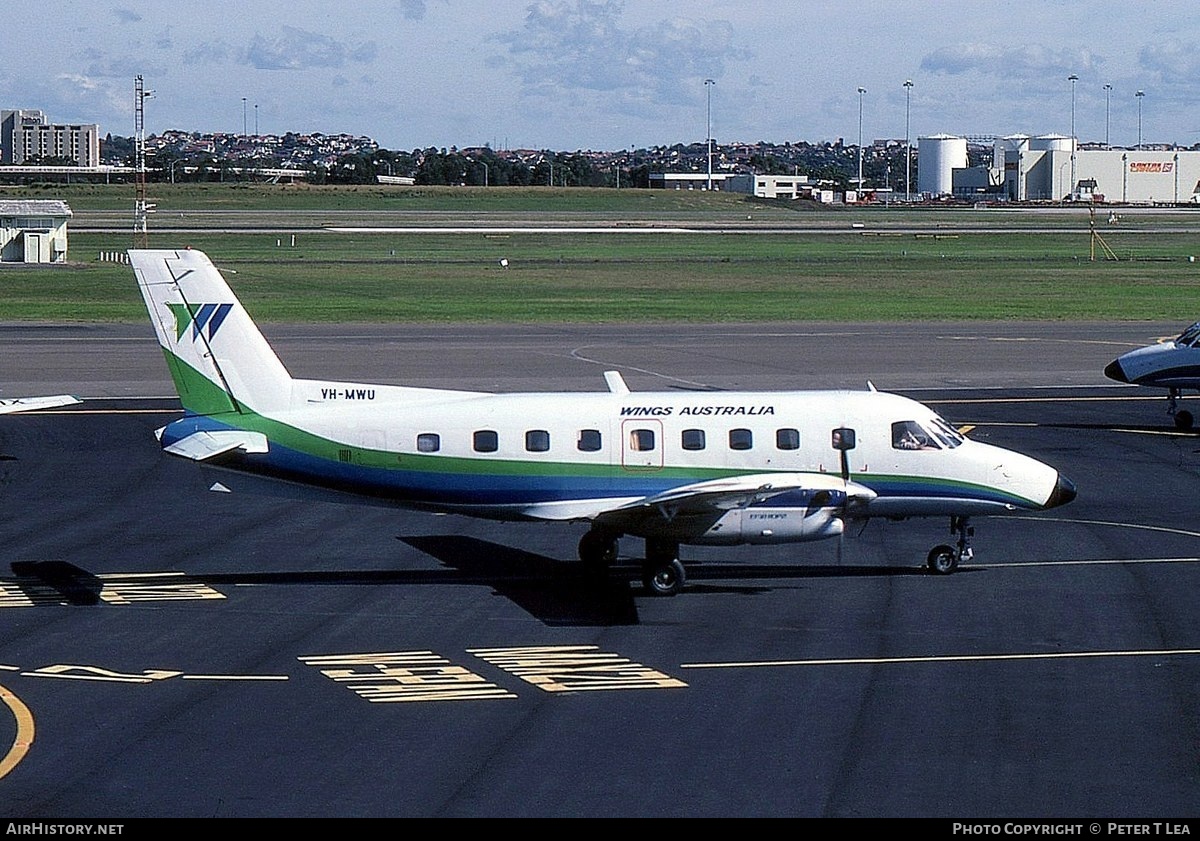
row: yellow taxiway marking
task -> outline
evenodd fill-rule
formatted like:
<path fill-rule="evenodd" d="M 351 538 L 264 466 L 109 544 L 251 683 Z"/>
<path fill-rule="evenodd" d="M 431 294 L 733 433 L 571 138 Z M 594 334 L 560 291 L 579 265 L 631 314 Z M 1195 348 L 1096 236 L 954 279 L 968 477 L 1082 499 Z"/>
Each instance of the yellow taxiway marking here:
<path fill-rule="evenodd" d="M 252 681 L 286 681 L 290 678 L 285 675 L 186 675 L 181 675 L 181 680 L 207 680 Z"/>
<path fill-rule="evenodd" d="M 13 715 L 17 725 L 16 734 L 12 745 L 6 753 L 0 760 L 0 780 L 4 777 L 19 764 L 27 753 L 34 739 L 34 723 L 32 714 L 26 705 L 14 694 L 4 687 L 0 685 L 0 700 L 6 705 Z"/>
<path fill-rule="evenodd" d="M 167 408 L 165 409 L 87 409 L 65 410 L 32 410 L 22 413 L 16 413 L 28 417 L 50 415 L 103 415 L 126 414 L 165 414 L 172 413 L 179 414 L 183 411 L 179 409 Z"/>
<path fill-rule="evenodd" d="M 1000 570 L 1007 568 L 1021 568 L 1059 566 L 1121 565 L 1142 564 L 1200 563 L 1200 557 L 1179 557 L 1175 558 L 1110 559 L 1046 561 L 1021 562 L 998 564 L 983 564 L 961 565 L 961 569 L 970 568 Z"/>
<path fill-rule="evenodd" d="M 1037 517 L 1017 515 L 1010 515 L 1009 519 L 1026 521 L 1107 526 L 1160 532 L 1191 537 L 1200 538 L 1200 532 L 1184 529 L 1118 521 L 1110 521 L 1056 517 Z M 1131 559 L 1125 562 L 1133 562 L 1137 559 Z"/>
<path fill-rule="evenodd" d="M 963 655 L 925 655 L 884 658 L 852 658 L 812 659 L 681 664 L 680 668 L 703 669 L 774 667 L 794 666 L 865 665 L 886 665 L 940 663 L 1050 660 L 1125 657 L 1167 657 L 1200 654 L 1200 649 L 1164 649 L 1160 650 L 1125 650 L 995 654 Z"/>
<path fill-rule="evenodd" d="M 1089 402 L 1156 402 L 1165 399 L 1162 395 L 1128 396 L 1058 396 L 1014 397 L 944 398 L 921 401 L 927 404 L 941 404 L 945 403 L 960 404 L 1001 404 L 1024 403 L 1066 403 Z"/>

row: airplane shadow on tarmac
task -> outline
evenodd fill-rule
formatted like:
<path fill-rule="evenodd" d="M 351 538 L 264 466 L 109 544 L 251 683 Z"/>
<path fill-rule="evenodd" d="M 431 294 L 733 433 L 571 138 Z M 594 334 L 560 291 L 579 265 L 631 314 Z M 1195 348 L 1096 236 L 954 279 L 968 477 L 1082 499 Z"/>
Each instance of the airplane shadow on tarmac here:
<path fill-rule="evenodd" d="M 188 575 L 185 580 L 212 586 L 254 584 L 372 585 L 395 586 L 436 585 L 485 585 L 549 626 L 607 626 L 639 624 L 637 597 L 653 598 L 641 588 L 639 559 L 620 559 L 606 579 L 596 580 L 584 574 L 582 563 L 557 559 L 461 534 L 400 537 L 407 544 L 439 561 L 444 569 L 432 570 L 291 571 L 219 573 Z M 772 581 L 836 578 L 916 576 L 929 574 L 924 569 L 873 566 L 779 565 L 755 565 L 687 561 L 688 583 L 679 599 L 692 594 L 724 594 L 750 596 L 772 590 L 771 585 L 723 584 L 718 581 L 754 579 Z M 64 561 L 13 562 L 11 584 L 32 594 L 35 589 L 54 591 L 61 605 L 92 606 L 103 604 L 101 594 L 106 582 L 88 571 Z"/>

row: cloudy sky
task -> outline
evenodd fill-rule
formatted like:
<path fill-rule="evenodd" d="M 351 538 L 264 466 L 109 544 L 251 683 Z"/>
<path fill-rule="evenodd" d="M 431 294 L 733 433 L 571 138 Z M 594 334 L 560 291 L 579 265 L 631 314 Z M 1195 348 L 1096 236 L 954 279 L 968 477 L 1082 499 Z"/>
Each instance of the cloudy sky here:
<path fill-rule="evenodd" d="M 896 0 L 892 2 L 719 0 L 241 0 L 58 0 L 36 14 L 5 14 L 0 55 L 0 108 L 40 108 L 54 122 L 99 123 L 102 134 L 133 135 L 134 76 L 141 74 L 155 96 L 146 103 L 146 131 L 317 132 L 368 135 L 390 150 L 491 144 L 494 148 L 611 149 L 704 140 L 709 114 L 714 138 L 730 141 L 858 140 L 860 103 L 863 140 L 905 137 L 906 81 L 910 79 L 910 137 L 931 134 L 1071 134 L 1073 86 L 1075 129 L 1080 138 L 1128 145 L 1138 140 L 1139 102 L 1144 142 L 1200 143 L 1200 4 L 1192 0 Z"/>

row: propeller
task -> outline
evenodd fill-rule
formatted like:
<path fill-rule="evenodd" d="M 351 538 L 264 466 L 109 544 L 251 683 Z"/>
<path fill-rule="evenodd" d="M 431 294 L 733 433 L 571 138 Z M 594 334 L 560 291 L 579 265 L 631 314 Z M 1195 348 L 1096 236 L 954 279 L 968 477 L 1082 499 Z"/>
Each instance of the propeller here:
<path fill-rule="evenodd" d="M 844 495 L 837 517 L 841 520 L 842 528 L 838 533 L 837 556 L 838 566 L 842 564 L 845 534 L 850 505 L 855 501 L 865 501 L 874 497 L 875 493 L 868 488 L 851 481 L 848 452 L 856 446 L 855 429 L 840 427 L 833 429 L 831 443 L 833 448 L 839 452 L 841 477 Z"/>

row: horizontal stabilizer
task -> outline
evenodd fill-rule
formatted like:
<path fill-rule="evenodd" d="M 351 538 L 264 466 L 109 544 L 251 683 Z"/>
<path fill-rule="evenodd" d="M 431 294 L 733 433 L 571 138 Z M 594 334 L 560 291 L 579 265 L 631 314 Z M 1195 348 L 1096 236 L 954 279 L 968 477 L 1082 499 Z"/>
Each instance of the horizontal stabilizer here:
<path fill-rule="evenodd" d="M 79 398 L 69 395 L 53 395 L 53 396 L 0 399 L 0 414 L 4 414 L 22 412 L 78 404 L 82 402 Z"/>
<path fill-rule="evenodd" d="M 239 430 L 198 431 L 163 448 L 169 453 L 196 461 L 204 461 L 224 453 L 237 450 L 247 453 L 267 453 L 269 448 L 268 439 L 262 433 Z"/>

